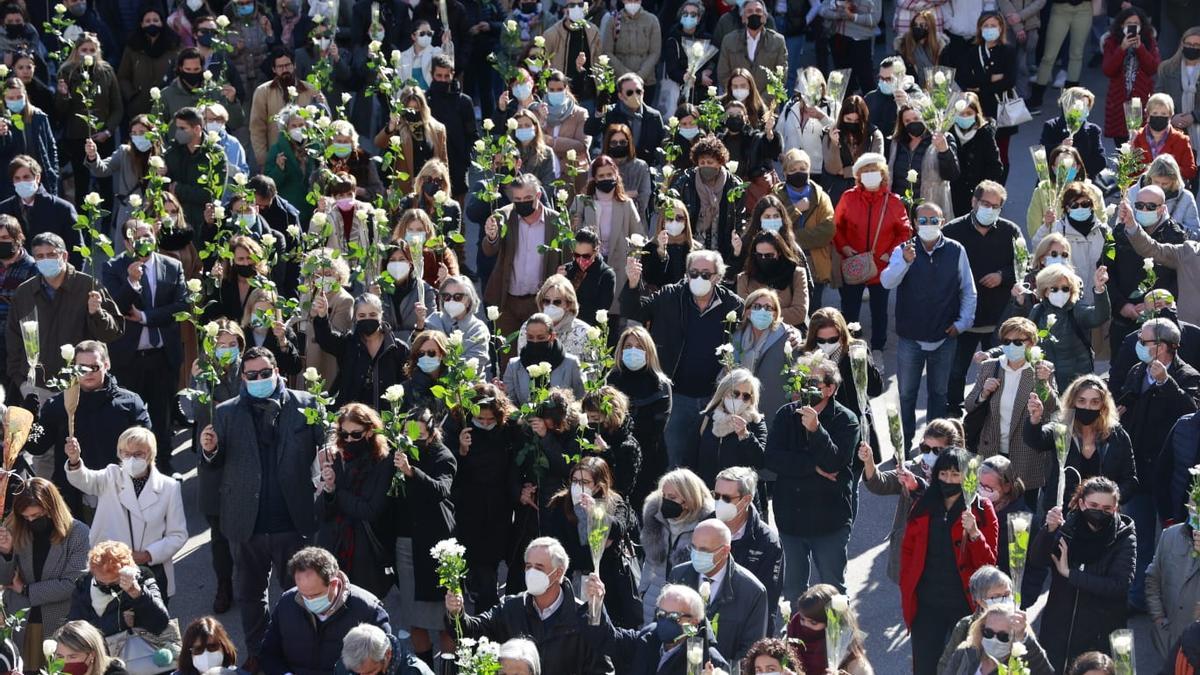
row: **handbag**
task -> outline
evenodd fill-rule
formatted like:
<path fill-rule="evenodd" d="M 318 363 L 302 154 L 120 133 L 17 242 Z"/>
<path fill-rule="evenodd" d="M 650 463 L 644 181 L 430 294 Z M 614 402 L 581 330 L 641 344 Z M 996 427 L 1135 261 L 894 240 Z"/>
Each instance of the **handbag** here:
<path fill-rule="evenodd" d="M 109 655 L 124 662 L 126 671 L 131 675 L 154 675 L 173 671 L 175 662 L 182 650 L 182 639 L 178 619 L 171 619 L 164 631 L 156 634 L 141 628 L 133 627 L 104 638 Z M 158 665 L 154 659 L 162 649 L 170 654 L 165 665 Z"/>
<path fill-rule="evenodd" d="M 874 237 L 868 240 L 867 251 L 842 259 L 840 267 L 844 284 L 857 285 L 863 284 L 875 277 L 878 271 L 875 259 L 874 245 L 877 241 L 882 227 L 882 223 L 886 210 L 886 199 L 882 206 Z"/>
<path fill-rule="evenodd" d="M 997 108 L 997 127 L 1002 128 L 1014 127 L 1032 120 L 1032 116 L 1028 109 L 1024 100 L 1014 92 L 1006 92 L 1000 96 Z"/>
<path fill-rule="evenodd" d="M 990 400 L 980 404 L 966 414 L 963 421 L 964 434 L 968 451 L 977 454 L 980 437 L 984 426 L 990 414 Z M 1000 373 L 1000 362 L 997 361 L 992 377 L 997 378 Z"/>

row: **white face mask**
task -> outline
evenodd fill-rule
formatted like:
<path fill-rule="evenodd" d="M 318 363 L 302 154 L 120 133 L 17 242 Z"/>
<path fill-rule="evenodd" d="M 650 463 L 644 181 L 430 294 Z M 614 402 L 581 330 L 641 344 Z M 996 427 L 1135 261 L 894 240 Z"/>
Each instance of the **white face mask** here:
<path fill-rule="evenodd" d="M 714 513 L 715 517 L 722 521 L 727 523 L 732 521 L 737 518 L 739 511 L 737 505 L 723 500 L 717 500 L 715 504 L 715 509 Z"/>
<path fill-rule="evenodd" d="M 712 290 L 713 286 L 713 282 L 711 280 L 707 280 L 697 277 L 699 278 L 689 279 L 689 289 L 694 296 L 699 297 L 707 296 Z"/>
<path fill-rule="evenodd" d="M 1006 595 L 998 597 L 985 599 L 983 604 L 988 608 L 1000 606 L 1006 606 L 1015 607 L 1014 598 L 1012 595 Z"/>
<path fill-rule="evenodd" d="M 1047 297 L 1048 301 L 1057 308 L 1061 308 L 1066 305 L 1070 298 L 1070 291 L 1051 291 Z"/>
<path fill-rule="evenodd" d="M 288 134 L 291 139 L 296 142 L 302 142 L 304 139 L 304 129 L 301 127 L 294 127 L 288 130 Z"/>
<path fill-rule="evenodd" d="M 581 7 L 570 7 L 567 12 L 568 18 L 572 21 L 580 21 L 584 20 L 585 14 L 585 10 Z"/>
<path fill-rule="evenodd" d="M 395 261 L 387 263 L 387 273 L 396 281 L 402 281 L 409 276 L 411 269 L 411 263 L 404 261 Z"/>
<path fill-rule="evenodd" d="M 416 43 L 420 48 L 425 49 L 431 46 L 432 40 L 432 36 L 418 36 Z"/>
<path fill-rule="evenodd" d="M 525 578 L 526 588 L 529 594 L 536 596 L 540 595 L 546 592 L 550 586 L 550 578 L 546 573 L 533 568 L 525 570 Z"/>
<path fill-rule="evenodd" d="M 141 476 L 146 472 L 147 466 L 147 460 L 140 458 L 134 458 L 130 457 L 121 459 L 121 468 L 124 474 L 132 478 Z"/>
<path fill-rule="evenodd" d="M 557 306 L 552 304 L 545 304 L 543 307 L 543 313 L 550 317 L 550 319 L 556 323 L 562 319 L 565 314 L 565 310 L 561 306 Z"/>
<path fill-rule="evenodd" d="M 918 235 L 923 242 L 930 243 L 935 242 L 940 236 L 940 227 L 936 225 L 920 225 L 918 228 Z"/>
<path fill-rule="evenodd" d="M 741 397 L 729 395 L 724 398 L 724 408 L 731 414 L 737 415 L 742 412 L 746 405 L 746 403 Z"/>
<path fill-rule="evenodd" d="M 223 667 L 225 655 L 220 649 L 213 651 L 206 651 L 199 655 L 192 655 L 192 664 L 199 673 L 204 673 L 213 668 Z"/>
<path fill-rule="evenodd" d="M 840 343 L 818 343 L 818 347 L 826 357 L 829 357 L 841 347 Z"/>
<path fill-rule="evenodd" d="M 878 171 L 869 171 L 861 174 L 860 179 L 863 186 L 868 190 L 873 191 L 878 189 L 882 183 L 882 173 Z"/>
<path fill-rule="evenodd" d="M 466 306 L 465 303 L 454 301 L 449 301 L 444 303 L 444 310 L 449 316 L 456 319 L 462 317 L 466 310 Z"/>
<path fill-rule="evenodd" d="M 1008 658 L 1011 646 L 1009 642 L 1002 642 L 996 638 L 982 638 L 982 645 L 984 652 L 996 660 L 1003 662 Z"/>
<path fill-rule="evenodd" d="M 665 229 L 670 236 L 677 236 L 684 231 L 684 223 L 681 221 L 669 221 L 665 223 Z"/>
<path fill-rule="evenodd" d="M 570 489 L 571 498 L 573 504 L 579 504 L 584 493 L 583 486 L 576 484 L 571 484 Z"/>
<path fill-rule="evenodd" d="M 736 89 L 732 89 L 731 92 L 733 98 L 739 101 L 743 101 L 750 96 L 750 90 L 745 88 L 738 88 Z"/>
<path fill-rule="evenodd" d="M 624 6 L 625 10 L 630 16 L 634 16 L 640 11 L 641 7 L 641 3 L 625 3 Z"/>

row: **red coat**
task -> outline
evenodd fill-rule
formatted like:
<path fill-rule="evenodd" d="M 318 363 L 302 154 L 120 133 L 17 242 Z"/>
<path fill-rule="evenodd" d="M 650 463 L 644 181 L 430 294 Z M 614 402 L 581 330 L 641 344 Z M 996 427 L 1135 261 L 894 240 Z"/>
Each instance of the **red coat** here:
<path fill-rule="evenodd" d="M 981 536 L 976 542 L 968 540 L 962 545 L 964 537 L 961 517 L 955 520 L 951 527 L 951 539 L 953 543 L 963 591 L 971 610 L 976 609 L 967 587 L 973 573 L 985 565 L 996 565 L 999 525 L 995 511 L 989 499 L 973 499 L 972 507 Z M 900 576 L 903 615 L 907 626 L 912 626 L 917 610 L 917 586 L 923 572 L 928 541 L 929 521 L 930 516 L 927 512 L 917 515 L 910 515 L 901 545 Z M 920 503 L 914 504 L 914 511 Z"/>
<path fill-rule="evenodd" d="M 1196 176 L 1197 168 L 1194 155 L 1189 136 L 1185 133 L 1169 126 L 1167 130 L 1168 135 L 1159 153 L 1172 155 L 1178 163 L 1184 181 L 1190 181 Z M 1158 155 L 1151 155 L 1148 136 L 1149 131 L 1144 128 L 1142 132 L 1138 133 L 1132 140 L 1132 145 L 1143 150 L 1143 162 L 1148 165 Z"/>
<path fill-rule="evenodd" d="M 1153 92 L 1160 57 L 1154 35 L 1144 34 L 1141 45 L 1136 51 L 1138 67 L 1133 86 L 1132 96 L 1126 95 L 1124 76 L 1124 61 L 1125 51 L 1121 49 L 1119 40 L 1112 39 L 1106 34 L 1103 40 L 1103 51 L 1102 72 L 1109 80 L 1105 105 L 1104 135 L 1111 138 L 1125 137 L 1128 132 L 1125 123 L 1124 103 L 1134 97 L 1141 98 L 1144 107 L 1146 100 Z"/>
<path fill-rule="evenodd" d="M 858 184 L 843 193 L 837 204 L 834 215 L 835 231 L 833 243 L 840 255 L 844 246 L 848 246 L 857 253 L 866 252 L 869 240 L 875 236 L 875 230 L 879 226 L 881 209 L 884 209 L 882 226 L 878 237 L 871 242 L 876 258 L 877 269 L 881 271 L 886 265 L 893 250 L 913 235 L 905 206 L 899 197 L 884 187 L 874 192 L 866 190 Z M 878 274 L 867 283 L 873 285 L 880 283 Z"/>

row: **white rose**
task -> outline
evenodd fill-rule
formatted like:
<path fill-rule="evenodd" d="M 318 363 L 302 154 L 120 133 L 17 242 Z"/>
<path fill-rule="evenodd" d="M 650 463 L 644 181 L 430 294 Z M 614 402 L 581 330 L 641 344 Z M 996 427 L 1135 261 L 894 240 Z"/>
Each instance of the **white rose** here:
<path fill-rule="evenodd" d="M 315 367 L 308 367 L 303 373 L 303 379 L 307 382 L 315 382 L 321 379 L 321 377 L 319 373 Z"/>
<path fill-rule="evenodd" d="M 206 324 L 204 328 L 205 335 L 210 338 L 216 338 L 219 332 L 219 327 L 216 322 L 211 322 Z"/>
<path fill-rule="evenodd" d="M 706 92 L 708 97 L 715 97 L 717 94 L 717 88 L 714 86 L 709 86 Z"/>
<path fill-rule="evenodd" d="M 81 72 L 81 77 L 84 81 L 88 81 L 91 79 L 90 72 L 85 70 Z"/>
<path fill-rule="evenodd" d="M 377 222 L 386 222 L 388 218 L 387 213 L 384 209 L 375 209 L 372 213 L 373 219 Z"/>
<path fill-rule="evenodd" d="M 492 131 L 494 128 L 494 121 L 490 118 L 485 118 L 483 121 L 482 126 L 485 131 Z"/>
<path fill-rule="evenodd" d="M 75 349 L 73 345 L 69 344 L 65 344 L 60 347 L 60 355 L 64 362 L 68 363 L 72 362 L 75 354 Z"/>
<path fill-rule="evenodd" d="M 286 228 L 286 232 L 288 236 L 294 239 L 297 239 L 301 237 L 301 231 L 299 225 L 295 224 L 291 224 Z"/>
<path fill-rule="evenodd" d="M 404 389 L 402 385 L 397 384 L 391 386 L 386 389 L 383 395 L 383 398 L 390 403 L 398 403 L 404 399 Z"/>
<path fill-rule="evenodd" d="M 98 206 L 102 203 L 102 199 L 100 195 L 96 192 L 92 192 L 85 196 L 85 204 L 92 206 Z"/>
<path fill-rule="evenodd" d="M 730 174 L 736 174 L 738 170 L 739 166 L 739 162 L 735 161 L 731 161 L 727 162 L 726 167 Z"/>
<path fill-rule="evenodd" d="M 830 74 L 829 83 L 832 84 L 838 84 L 842 82 L 843 78 L 843 74 L 836 71 Z"/>
<path fill-rule="evenodd" d="M 298 97 L 298 89 L 294 86 L 289 86 L 287 89 L 288 96 L 294 99 Z"/>
<path fill-rule="evenodd" d="M 674 174 L 675 170 L 672 165 L 667 164 L 663 167 L 661 171 L 664 180 L 668 180 Z"/>
<path fill-rule="evenodd" d="M 1022 658 L 1027 654 L 1027 650 L 1023 642 L 1015 642 L 1011 645 L 1010 652 L 1011 657 Z"/>
<path fill-rule="evenodd" d="M 248 178 L 245 173 L 239 172 L 234 176 L 234 181 L 237 185 L 241 186 L 245 186 L 248 182 Z"/>
<path fill-rule="evenodd" d="M 157 155 L 149 157 L 148 163 L 149 167 L 157 170 L 165 168 L 165 163 L 162 157 Z"/>
<path fill-rule="evenodd" d="M 440 190 L 435 193 L 433 200 L 436 205 L 444 205 L 449 198 L 447 194 L 444 190 Z"/>
<path fill-rule="evenodd" d="M 198 293 L 202 288 L 202 282 L 199 278 L 195 278 L 187 281 L 186 287 L 189 292 L 194 293 Z"/>
<path fill-rule="evenodd" d="M 341 96 L 343 105 L 347 104 L 353 100 L 353 95 L 348 92 L 343 92 L 342 97 Z"/>
<path fill-rule="evenodd" d="M 500 309 L 496 306 L 493 305 L 486 308 L 486 315 L 489 321 L 496 321 L 500 316 Z"/>
<path fill-rule="evenodd" d="M 733 349 L 732 345 L 727 344 L 723 344 L 714 349 L 714 354 L 719 357 L 727 353 L 732 355 Z"/>
<path fill-rule="evenodd" d="M 1035 346 L 1030 348 L 1029 356 L 1029 360 L 1035 362 L 1040 362 L 1044 357 L 1044 353 L 1041 347 Z"/>
<path fill-rule="evenodd" d="M 376 40 L 369 42 L 368 48 L 368 52 L 373 55 L 378 55 L 382 47 L 381 41 Z"/>
<path fill-rule="evenodd" d="M 128 196 L 128 203 L 132 208 L 136 209 L 142 206 L 143 201 L 141 197 L 137 194 L 133 194 Z"/>
<path fill-rule="evenodd" d="M 598 324 L 607 324 L 609 319 L 608 314 L 608 310 L 601 309 L 596 311 L 595 315 L 595 319 Z"/>
<path fill-rule="evenodd" d="M 839 594 L 832 597 L 829 604 L 830 609 L 840 615 L 845 614 L 849 608 L 849 601 L 847 596 L 843 594 Z"/>
<path fill-rule="evenodd" d="M 609 64 L 609 56 L 602 54 L 597 59 L 598 64 L 603 67 L 607 67 Z"/>
<path fill-rule="evenodd" d="M 592 326 L 587 329 L 586 334 L 588 339 L 593 341 L 599 339 L 601 336 L 602 332 L 600 328 L 596 326 Z"/>
<path fill-rule="evenodd" d="M 213 214 L 214 220 L 219 221 L 224 220 L 225 216 L 225 211 L 224 207 L 220 205 L 216 205 L 213 209 Z"/>
<path fill-rule="evenodd" d="M 535 47 L 540 48 L 544 48 L 545 44 L 545 40 L 544 37 L 539 35 L 534 37 L 533 43 Z"/>
<path fill-rule="evenodd" d="M 223 14 L 217 17 L 215 21 L 219 28 L 226 28 L 229 26 L 230 22 L 229 18 Z"/>
<path fill-rule="evenodd" d="M 61 4 L 56 4 L 54 9 L 57 14 L 63 14 L 68 11 L 65 5 L 60 3 Z"/>
<path fill-rule="evenodd" d="M 1030 524 L 1028 517 L 1020 517 L 1022 518 L 1013 517 L 1012 523 L 1013 531 L 1017 533 L 1023 533 L 1028 531 Z"/>
<path fill-rule="evenodd" d="M 509 131 L 514 131 L 518 128 L 518 124 L 515 118 L 509 118 L 506 122 L 506 129 Z"/>
<path fill-rule="evenodd" d="M 273 235 L 269 234 L 262 235 L 261 242 L 264 247 L 268 249 L 273 248 L 277 241 Z"/>
<path fill-rule="evenodd" d="M 463 343 L 464 336 L 461 330 L 455 330 L 448 336 L 447 341 L 449 345 L 454 346 L 461 346 Z"/>
<path fill-rule="evenodd" d="M 732 310 L 725 315 L 724 322 L 730 323 L 737 322 L 738 318 L 736 311 Z"/>
<path fill-rule="evenodd" d="M 1057 315 L 1052 314 L 1047 317 L 1047 328 L 1052 328 L 1056 324 L 1057 320 Z"/>
<path fill-rule="evenodd" d="M 914 183 L 918 182 L 919 178 L 918 172 L 914 169 L 909 169 L 906 178 L 909 183 Z"/>
<path fill-rule="evenodd" d="M 202 76 L 203 80 L 206 82 L 210 82 L 213 77 L 212 71 L 204 70 Z"/>
<path fill-rule="evenodd" d="M 567 151 L 566 155 L 566 159 L 568 163 L 575 164 L 577 156 L 576 150 L 572 148 Z"/>
<path fill-rule="evenodd" d="M 1068 169 L 1074 166 L 1075 163 L 1073 158 L 1069 155 L 1064 155 L 1061 159 L 1061 167 Z"/>
<path fill-rule="evenodd" d="M 207 143 L 214 145 L 220 143 L 220 136 L 218 132 L 214 131 L 209 131 L 206 136 Z"/>
<path fill-rule="evenodd" d="M 647 242 L 644 236 L 640 234 L 636 233 L 631 235 L 628 239 L 629 245 L 640 248 L 645 246 Z"/>
<path fill-rule="evenodd" d="M 1128 656 L 1132 649 L 1132 636 L 1125 634 L 1119 634 L 1111 638 L 1111 645 L 1114 652 L 1118 657 Z"/>
<path fill-rule="evenodd" d="M 83 58 L 83 65 L 86 67 L 92 67 L 94 64 L 94 57 L 91 55 L 85 55 Z"/>
<path fill-rule="evenodd" d="M 1143 261 L 1143 269 L 1146 271 L 1151 271 L 1154 266 L 1154 260 L 1151 258 L 1145 258 Z"/>
<path fill-rule="evenodd" d="M 954 107 L 956 112 L 961 114 L 963 110 L 965 110 L 967 106 L 967 102 L 961 99 L 956 102 Z"/>
<path fill-rule="evenodd" d="M 1040 147 L 1039 149 L 1035 151 L 1034 156 L 1035 161 L 1043 164 L 1047 162 L 1047 156 L 1044 147 Z"/>
<path fill-rule="evenodd" d="M 465 365 L 471 370 L 476 373 L 480 373 L 480 364 L 478 358 L 470 358 L 465 361 Z"/>
<path fill-rule="evenodd" d="M 159 101 L 161 98 L 161 89 L 157 87 L 152 87 L 149 91 L 149 95 L 153 101 Z"/>
<path fill-rule="evenodd" d="M 940 70 L 935 73 L 934 78 L 934 83 L 939 86 L 946 84 L 946 77 L 944 73 Z"/>
<path fill-rule="evenodd" d="M 312 226 L 319 228 L 323 227 L 327 224 L 328 220 L 327 215 L 324 213 L 318 212 L 313 214 L 310 222 Z"/>
<path fill-rule="evenodd" d="M 505 22 L 505 30 L 509 32 L 514 32 L 518 30 L 517 22 L 511 19 Z"/>
<path fill-rule="evenodd" d="M 703 581 L 700 586 L 699 590 L 699 594 L 706 605 L 708 604 L 711 596 L 711 582 L 707 581 Z"/>
<path fill-rule="evenodd" d="M 474 142 L 474 149 L 476 153 L 482 153 L 486 149 L 486 145 L 485 140 L 479 139 Z"/>
<path fill-rule="evenodd" d="M 0 78 L 5 78 L 9 75 L 9 70 L 6 65 L 0 64 Z"/>

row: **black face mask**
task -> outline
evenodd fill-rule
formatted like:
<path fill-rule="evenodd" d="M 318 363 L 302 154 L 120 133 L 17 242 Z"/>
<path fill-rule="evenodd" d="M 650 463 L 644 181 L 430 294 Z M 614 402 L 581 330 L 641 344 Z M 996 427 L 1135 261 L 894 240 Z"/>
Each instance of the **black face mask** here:
<path fill-rule="evenodd" d="M 528 14 L 534 14 L 537 10 L 537 3 L 520 3 L 520 9 L 523 13 Z"/>
<path fill-rule="evenodd" d="M 660 507 L 660 513 L 665 519 L 670 520 L 676 519 L 682 515 L 684 510 L 682 505 L 674 501 L 664 498 L 663 497 Z"/>
<path fill-rule="evenodd" d="M 28 525 L 31 531 L 37 535 L 44 535 L 49 533 L 53 527 L 53 523 L 48 516 L 42 516 L 28 522 Z"/>
<path fill-rule="evenodd" d="M 536 211 L 537 201 L 535 200 L 529 200 L 531 201 L 519 202 L 514 202 L 514 210 L 520 217 L 527 218 L 532 215 Z"/>
<path fill-rule="evenodd" d="M 16 252 L 16 246 L 14 242 L 0 242 L 0 259 L 10 259 Z"/>
<path fill-rule="evenodd" d="M 745 127 L 745 119 L 740 116 L 731 116 L 726 119 L 726 126 L 729 131 L 733 133 L 741 133 Z"/>
<path fill-rule="evenodd" d="M 611 193 L 615 190 L 616 182 L 614 179 L 606 179 L 604 180 L 600 180 L 595 183 L 597 190 L 606 194 Z"/>
<path fill-rule="evenodd" d="M 1094 529 L 1099 530 L 1104 529 L 1113 521 L 1114 515 L 1101 509 L 1085 509 L 1081 512 L 1084 520 Z"/>
<path fill-rule="evenodd" d="M 355 321 L 354 329 L 357 336 L 363 337 L 374 334 L 380 330 L 380 321 L 377 319 L 359 319 Z"/>
<path fill-rule="evenodd" d="M 211 32 L 206 31 L 197 34 L 197 42 L 203 47 L 208 48 L 212 47 L 216 36 Z"/>
<path fill-rule="evenodd" d="M 187 86 L 193 88 L 198 86 L 201 84 L 203 77 L 203 72 L 192 73 L 186 72 L 179 72 L 178 75 L 180 81 Z"/>
<path fill-rule="evenodd" d="M 142 28 L 143 33 L 148 37 L 154 38 L 160 35 L 162 30 L 162 27 L 158 25 L 150 25 Z"/>
<path fill-rule="evenodd" d="M 962 490 L 961 484 L 939 482 L 939 488 L 943 498 L 948 498 L 957 494 L 961 494 Z"/>
<path fill-rule="evenodd" d="M 802 189 L 808 185 L 810 178 L 809 172 L 800 171 L 792 173 L 786 174 L 786 183 L 793 188 L 798 190 Z"/>
<path fill-rule="evenodd" d="M 773 277 L 780 268 L 781 259 L 777 258 L 759 258 L 755 260 L 755 264 L 759 272 L 759 276 L 765 279 Z"/>
<path fill-rule="evenodd" d="M 1182 50 L 1183 57 L 1192 61 L 1200 59 L 1200 47 L 1189 47 L 1185 46 Z"/>
<path fill-rule="evenodd" d="M 6 37 L 10 39 L 19 39 L 25 36 L 25 28 L 23 24 L 19 24 L 17 25 L 6 25 L 5 28 Z"/>
<path fill-rule="evenodd" d="M 429 84 L 429 91 L 432 93 L 442 94 L 449 93 L 450 89 L 450 82 L 443 82 L 435 81 Z"/>
<path fill-rule="evenodd" d="M 683 627 L 674 619 L 665 617 L 655 623 L 655 635 L 663 645 L 671 645 L 683 635 Z M 665 504 L 671 502 L 663 502 Z"/>
<path fill-rule="evenodd" d="M 841 122 L 838 126 L 839 131 L 843 134 L 854 135 L 859 132 L 859 126 L 856 124 L 845 122 Z"/>
<path fill-rule="evenodd" d="M 368 454 L 373 441 L 365 438 L 354 441 L 345 441 L 342 445 L 344 451 L 348 454 L 354 456 L 363 455 Z"/>
<path fill-rule="evenodd" d="M 253 264 L 240 265 L 236 264 L 232 266 L 237 275 L 244 278 L 250 278 L 256 276 L 257 270 Z"/>
<path fill-rule="evenodd" d="M 407 122 L 414 123 L 420 121 L 421 116 L 419 111 L 406 108 L 403 113 L 404 118 Z"/>
<path fill-rule="evenodd" d="M 923 41 L 928 35 L 928 29 L 923 26 L 913 26 L 911 30 L 913 36 L 915 40 L 919 41 Z"/>
<path fill-rule="evenodd" d="M 442 189 L 440 183 L 432 181 L 426 181 L 422 187 L 422 192 L 428 197 L 432 197 Z"/>
<path fill-rule="evenodd" d="M 918 137 L 923 136 L 926 130 L 926 127 L 924 123 L 920 121 L 916 121 L 905 124 L 905 130 L 908 135 L 912 137 Z"/>
<path fill-rule="evenodd" d="M 1161 116 L 1155 115 L 1149 117 L 1148 122 L 1149 127 L 1156 132 L 1160 132 L 1168 128 L 1169 120 L 1169 116 Z"/>
<path fill-rule="evenodd" d="M 1099 410 L 1095 410 L 1076 407 L 1074 409 L 1074 416 L 1075 420 L 1084 425 L 1090 425 L 1098 419 L 1100 412 Z"/>
<path fill-rule="evenodd" d="M 746 23 L 747 27 L 753 30 L 759 30 L 764 24 L 764 18 L 760 15 L 752 15 L 746 18 Z"/>
<path fill-rule="evenodd" d="M 611 144 L 609 148 L 609 155 L 615 159 L 624 159 L 628 157 L 629 153 L 629 144 Z"/>

